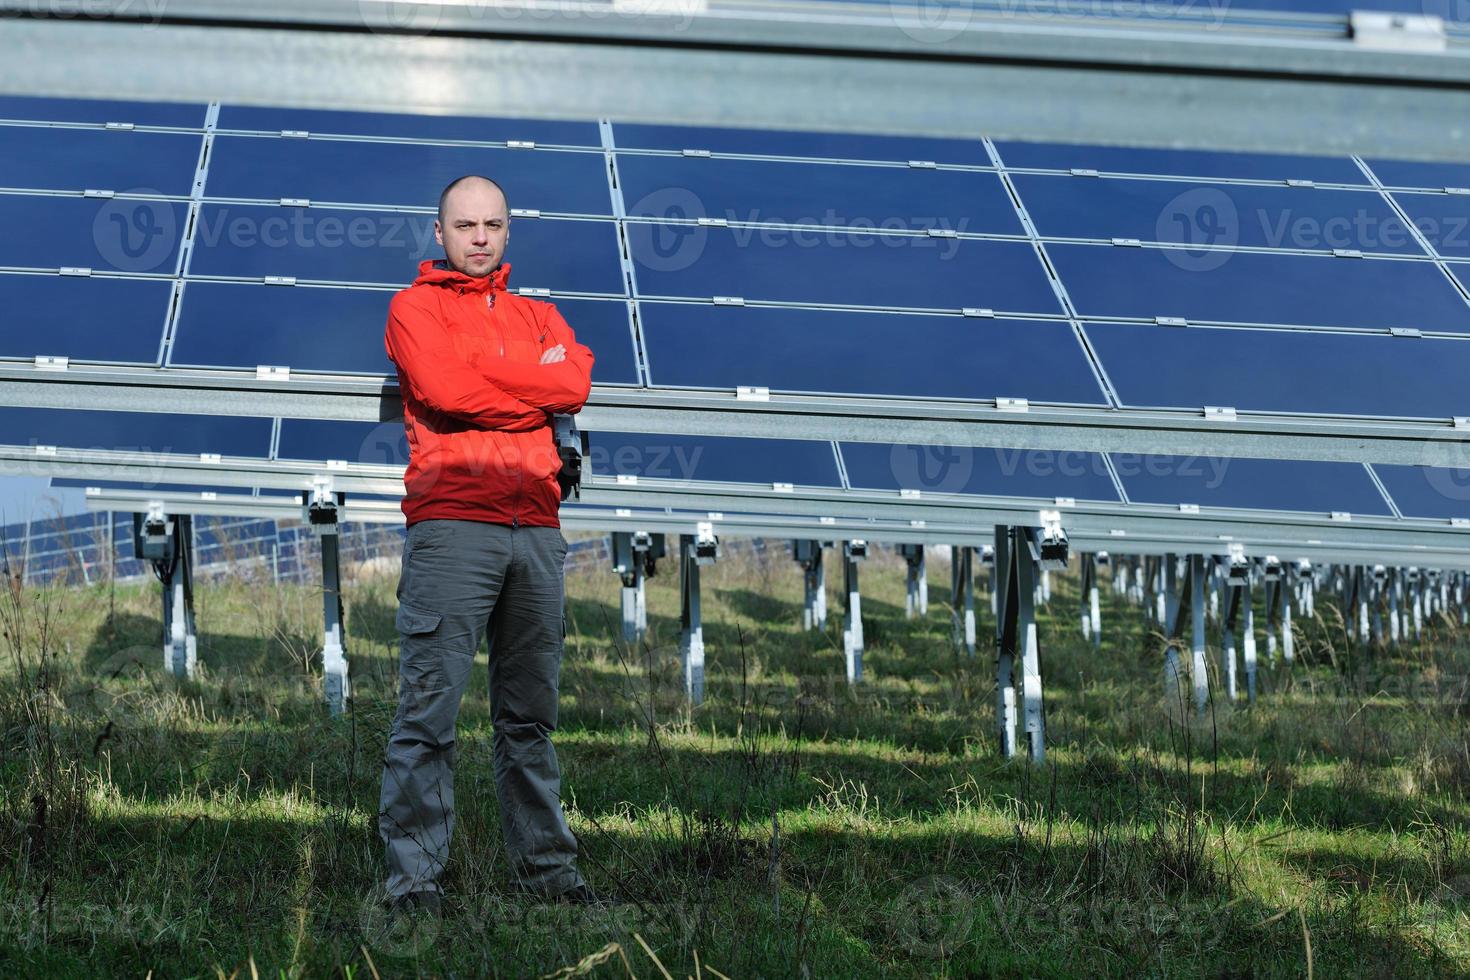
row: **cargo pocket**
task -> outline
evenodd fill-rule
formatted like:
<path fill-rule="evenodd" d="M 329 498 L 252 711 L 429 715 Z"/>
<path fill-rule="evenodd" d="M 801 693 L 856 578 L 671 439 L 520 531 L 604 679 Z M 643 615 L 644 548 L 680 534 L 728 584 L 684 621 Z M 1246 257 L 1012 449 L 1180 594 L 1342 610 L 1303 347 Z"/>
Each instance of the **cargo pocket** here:
<path fill-rule="evenodd" d="M 432 633 L 438 626 L 442 619 L 441 614 L 420 609 L 405 603 L 400 603 L 395 618 L 395 624 L 398 631 L 406 637 Z"/>
<path fill-rule="evenodd" d="M 401 635 L 400 656 L 400 677 L 403 695 L 415 695 L 418 699 L 431 698 L 445 687 L 442 665 L 443 654 L 436 634 L 442 619 L 441 614 L 400 602 L 394 622 Z"/>

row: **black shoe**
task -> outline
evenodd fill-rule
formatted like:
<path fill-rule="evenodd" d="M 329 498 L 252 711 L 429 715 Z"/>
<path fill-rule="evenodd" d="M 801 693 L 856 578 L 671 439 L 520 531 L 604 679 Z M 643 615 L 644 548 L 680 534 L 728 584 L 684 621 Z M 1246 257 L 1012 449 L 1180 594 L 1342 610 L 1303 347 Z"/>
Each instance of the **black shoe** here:
<path fill-rule="evenodd" d="M 424 914 L 437 918 L 442 918 L 442 897 L 437 891 L 417 891 L 398 896 L 390 902 L 389 911 L 394 918 Z"/>

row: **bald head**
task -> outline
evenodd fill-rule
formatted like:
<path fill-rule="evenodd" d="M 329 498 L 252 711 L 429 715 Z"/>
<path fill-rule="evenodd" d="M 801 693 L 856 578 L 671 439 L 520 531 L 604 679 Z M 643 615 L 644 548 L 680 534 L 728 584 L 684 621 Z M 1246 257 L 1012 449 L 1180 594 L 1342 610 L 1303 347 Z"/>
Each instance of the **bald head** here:
<path fill-rule="evenodd" d="M 447 262 L 453 268 L 468 275 L 477 277 L 488 275 L 501 263 L 508 238 L 509 213 L 507 200 L 501 187 L 492 179 L 477 175 L 466 175 L 451 182 L 441 193 L 435 227 L 436 241 L 444 247 Z"/>

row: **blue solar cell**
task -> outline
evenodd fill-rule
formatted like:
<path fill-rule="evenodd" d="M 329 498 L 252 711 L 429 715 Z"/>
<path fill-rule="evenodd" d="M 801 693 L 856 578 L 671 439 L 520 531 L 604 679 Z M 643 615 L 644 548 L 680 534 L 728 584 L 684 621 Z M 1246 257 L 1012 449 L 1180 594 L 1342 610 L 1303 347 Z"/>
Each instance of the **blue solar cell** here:
<path fill-rule="evenodd" d="M 1470 258 L 1470 196 L 1439 194 L 1418 194 L 1399 192 L 1393 195 L 1414 224 L 1440 255 L 1448 257 Z"/>
<path fill-rule="evenodd" d="M 503 142 L 508 140 L 529 141 L 544 144 L 601 147 L 600 133 L 597 122 L 347 111 L 225 105 L 220 108 L 218 129 L 275 132 L 286 130 L 325 134 L 391 138 Z"/>
<path fill-rule="evenodd" d="M 555 306 L 573 330 L 578 341 L 591 349 L 595 357 L 591 380 L 596 384 L 636 385 L 640 383 L 627 306 L 624 301 L 565 299 L 556 299 Z"/>
<path fill-rule="evenodd" d="M 653 125 L 619 123 L 614 125 L 614 143 L 620 149 L 653 149 L 670 150 L 699 149 L 720 153 L 906 162 L 912 160 L 924 160 L 938 163 L 989 166 L 991 162 L 983 143 L 978 139 L 973 140 L 800 131 Z"/>
<path fill-rule="evenodd" d="M 243 277 L 287 276 L 316 281 L 394 285 L 405 285 L 415 277 L 419 260 L 443 257 L 443 249 L 433 241 L 433 215 L 396 212 L 212 204 L 202 207 L 189 269 L 191 275 Z M 512 265 L 511 286 L 548 288 L 552 290 L 623 294 L 617 230 L 612 222 L 545 219 L 517 220 L 506 257 Z"/>
<path fill-rule="evenodd" d="M 1441 190 L 1447 187 L 1470 188 L 1470 163 L 1424 162 L 1381 159 L 1374 158 L 1365 161 L 1382 184 L 1391 187 L 1417 187 Z"/>
<path fill-rule="evenodd" d="M 8 312 L 0 321 L 0 356 L 30 358 L 38 354 L 65 356 L 77 361 L 117 362 L 153 365 L 157 363 L 173 289 L 168 280 L 136 280 L 94 277 L 77 278 L 48 275 L 0 275 L 0 309 Z"/>
<path fill-rule="evenodd" d="M 918 490 L 927 494 L 939 493 L 1038 498 L 1052 500 L 1058 497 L 1115 502 L 1119 499 L 1101 454 L 1087 452 L 844 442 L 840 446 L 850 485 L 856 489 L 889 490 Z"/>
<path fill-rule="evenodd" d="M 94 123 L 120 122 L 143 126 L 163 126 L 203 129 L 207 106 L 199 103 L 148 102 L 8 96 L 0 96 L 0 119 L 18 119 L 51 122 Z"/>
<path fill-rule="evenodd" d="M 786 483 L 802 486 L 837 487 L 841 484 L 834 455 L 827 444 L 798 440 L 598 432 L 590 435 L 587 462 L 595 476 L 634 475 L 641 478 L 690 483 L 725 482 L 765 484 Z"/>
<path fill-rule="evenodd" d="M 731 221 L 819 225 L 879 231 L 946 229 L 961 233 L 1025 234 L 1000 178 L 990 173 L 922 168 L 837 165 L 625 154 L 617 162 L 628 215 L 666 219 L 716 218 Z"/>
<path fill-rule="evenodd" d="M 25 195 L 0 195 L 0 228 L 27 229 L 27 234 L 0 235 L 0 266 L 47 269 L 71 266 L 123 272 L 172 274 L 176 269 L 179 244 L 187 216 L 187 204 L 149 200 L 111 199 Z"/>
<path fill-rule="evenodd" d="M 1433 519 L 1470 518 L 1470 469 L 1460 468 L 1378 464 L 1373 467 L 1400 511 L 1406 517 Z"/>
<path fill-rule="evenodd" d="M 208 196 L 273 200 L 293 198 L 371 205 L 434 207 L 444 186 L 466 174 L 482 173 L 493 177 L 504 189 L 511 207 L 581 214 L 612 215 L 604 158 L 601 153 L 366 142 L 361 140 L 295 139 L 220 135 L 213 144 L 207 192 Z"/>
<path fill-rule="evenodd" d="M 1231 184 L 1206 184 L 1148 180 L 1019 174 L 1012 177 L 1019 195 L 1040 234 L 1045 236 L 1108 239 L 1117 237 L 1189 245 L 1239 246 L 1326 250 L 1349 247 L 1363 251 L 1424 255 L 1408 228 L 1378 192 Z"/>
<path fill-rule="evenodd" d="M 1166 505 L 1193 504 L 1202 506 L 1327 513 L 1338 510 L 1354 514 L 1391 516 L 1391 510 L 1361 463 L 1331 462 L 1114 453 L 1109 454 L 1130 502 Z"/>
<path fill-rule="evenodd" d="M 1103 172 L 1150 174 L 1194 177 L 1275 180 L 1302 179 L 1325 183 L 1367 185 L 1371 183 L 1351 159 L 1334 157 L 1125 147 L 1012 141 L 999 141 L 995 144 L 1005 167 L 1065 170 L 1083 168 Z"/>
<path fill-rule="evenodd" d="M 406 466 L 410 460 L 404 424 L 401 420 L 375 423 L 367 422 L 296 419 L 282 419 L 277 454 L 278 458 L 310 461 L 343 460 L 353 463 L 371 465 Z"/>
<path fill-rule="evenodd" d="M 86 450 L 97 449 L 118 450 L 140 455 L 146 464 L 157 454 L 180 454 L 219 453 L 227 456 L 264 457 L 268 454 L 272 425 L 268 418 L 57 409 L 6 407 L 0 407 L 0 429 L 8 433 L 6 441 L 13 445 L 47 445 Z"/>
<path fill-rule="evenodd" d="M 1286 331 L 1188 328 L 1089 322 L 1083 326 L 1122 403 L 1128 407 L 1199 409 L 1206 405 L 1227 406 L 1247 411 L 1428 418 L 1447 418 L 1470 415 L 1470 395 L 1462 380 L 1470 376 L 1470 343 L 1460 340 Z"/>
<path fill-rule="evenodd" d="M 656 223 L 632 223 L 626 227 L 641 295 L 698 298 L 737 296 L 752 300 L 943 309 L 986 307 L 1005 312 L 1058 313 L 1061 308 L 1033 248 L 1028 243 L 783 229 L 727 228 Z"/>
<path fill-rule="evenodd" d="M 1450 270 L 1469 293 L 1470 291 L 1470 265 L 1461 264 L 1457 265 L 1453 264 L 1448 266 Z"/>
<path fill-rule="evenodd" d="M 260 364 L 286 366 L 299 371 L 393 376 L 395 371 L 384 350 L 383 333 L 392 292 L 385 290 L 298 287 L 291 289 L 255 284 L 193 281 L 186 285 L 180 307 L 169 363 L 176 366 L 252 368 Z"/>
<path fill-rule="evenodd" d="M 90 189 L 182 196 L 189 196 L 202 145 L 201 135 L 136 131 L 115 132 L 91 129 L 16 126 L 0 129 L 0 139 L 6 150 L 0 157 L 0 186 L 27 189 L 80 191 Z"/>
<path fill-rule="evenodd" d="M 1065 244 L 1050 244 L 1047 250 L 1078 312 L 1086 318 L 1181 316 L 1190 320 L 1354 328 L 1412 327 L 1427 331 L 1470 332 L 1470 308 L 1433 263 L 1324 256 Z"/>
<path fill-rule="evenodd" d="M 652 383 L 661 386 L 717 388 L 764 386 L 776 391 L 823 392 L 884 396 L 971 399 L 1020 397 L 1039 402 L 1107 404 L 1080 344 L 1067 322 L 782 308 L 736 307 L 645 302 L 640 305 L 640 320 Z"/>

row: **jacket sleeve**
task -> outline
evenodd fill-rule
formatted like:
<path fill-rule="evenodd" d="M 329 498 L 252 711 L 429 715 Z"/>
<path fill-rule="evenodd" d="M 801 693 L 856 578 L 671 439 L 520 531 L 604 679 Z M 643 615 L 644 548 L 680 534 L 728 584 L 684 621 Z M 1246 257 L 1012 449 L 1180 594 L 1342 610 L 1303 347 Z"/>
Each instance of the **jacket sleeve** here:
<path fill-rule="evenodd" d="M 566 350 L 565 360 L 551 364 L 528 364 L 489 357 L 479 362 L 480 372 L 492 383 L 510 395 L 546 412 L 558 414 L 574 414 L 582 408 L 590 393 L 592 367 L 595 359 L 592 350 L 576 341 L 574 332 L 554 305 L 547 304 L 545 327 L 555 343 L 547 343 L 548 348 L 560 343 Z"/>
<path fill-rule="evenodd" d="M 538 428 L 549 423 L 546 412 L 515 397 L 498 388 L 461 357 L 454 347 L 447 331 L 435 316 L 417 305 L 400 293 L 391 301 L 384 341 L 387 354 L 399 369 L 410 390 L 412 396 L 434 411 L 489 429 L 524 431 Z"/>

